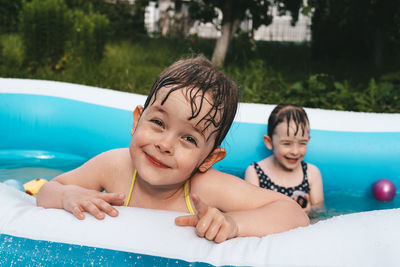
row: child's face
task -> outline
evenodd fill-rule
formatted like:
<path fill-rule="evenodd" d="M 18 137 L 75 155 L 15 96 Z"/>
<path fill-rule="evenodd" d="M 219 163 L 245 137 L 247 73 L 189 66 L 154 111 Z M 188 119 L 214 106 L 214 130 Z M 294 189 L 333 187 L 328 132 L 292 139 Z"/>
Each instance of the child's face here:
<path fill-rule="evenodd" d="M 270 140 L 265 140 L 268 148 L 273 150 L 274 156 L 282 168 L 289 171 L 293 171 L 295 169 L 300 166 L 302 160 L 304 159 L 307 149 L 308 142 L 310 138 L 309 131 L 308 127 L 305 128 L 304 136 L 302 130 L 300 126 L 296 134 L 296 126 L 294 122 L 290 120 L 289 127 L 289 136 L 288 133 L 288 127 L 287 122 L 283 122 L 277 125 L 271 139 L 266 137 L 265 138 Z"/>
<path fill-rule="evenodd" d="M 208 97 L 208 101 L 204 101 L 200 114 L 195 119 L 187 120 L 192 114 L 188 99 L 185 97 L 186 90 L 177 90 L 171 93 L 163 105 L 161 103 L 165 97 L 169 90 L 165 88 L 161 88 L 157 95 L 156 101 L 147 107 L 142 113 L 133 135 L 130 146 L 130 151 L 133 163 L 141 178 L 153 185 L 163 186 L 174 185 L 181 183 L 190 177 L 194 171 L 200 166 L 210 153 L 213 148 L 215 137 L 215 133 L 209 138 L 210 134 L 216 129 L 211 125 L 204 131 L 204 121 L 198 122 L 206 115 L 211 106 L 208 102 L 212 100 Z M 199 106 L 200 96 L 196 101 L 197 106 Z"/>

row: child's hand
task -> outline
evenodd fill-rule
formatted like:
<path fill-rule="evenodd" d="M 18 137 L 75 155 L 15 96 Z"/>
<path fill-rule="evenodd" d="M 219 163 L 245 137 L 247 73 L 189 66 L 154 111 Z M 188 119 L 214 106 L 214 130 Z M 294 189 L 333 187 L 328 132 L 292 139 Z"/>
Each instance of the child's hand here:
<path fill-rule="evenodd" d="M 74 186 L 73 190 L 68 190 L 64 195 L 62 202 L 62 207 L 66 210 L 70 212 L 76 217 L 81 220 L 85 218 L 84 211 L 88 212 L 98 219 L 104 219 L 105 215 L 104 216 L 104 212 L 113 217 L 117 217 L 118 211 L 111 205 L 117 205 L 119 206 L 124 204 L 124 194 L 116 193 L 103 193 L 95 190 L 91 190 L 75 186 Z"/>
<path fill-rule="evenodd" d="M 203 202 L 200 199 L 197 195 L 192 195 L 192 199 L 197 211 L 195 215 L 180 216 L 175 219 L 175 223 L 180 226 L 195 226 L 197 235 L 205 238 L 209 240 L 213 240 L 217 243 L 220 243 L 226 240 L 238 236 L 238 227 L 236 223 L 231 216 L 227 214 L 222 212 L 218 209 L 207 205 Z"/>

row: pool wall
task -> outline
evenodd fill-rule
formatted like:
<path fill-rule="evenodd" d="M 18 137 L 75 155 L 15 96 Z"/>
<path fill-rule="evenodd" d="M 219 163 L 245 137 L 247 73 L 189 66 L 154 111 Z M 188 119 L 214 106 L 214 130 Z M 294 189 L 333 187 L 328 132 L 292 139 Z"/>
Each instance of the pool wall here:
<path fill-rule="evenodd" d="M 135 106 L 144 104 L 145 96 L 65 83 L 33 80 L 0 79 L 0 130 L 0 150 L 38 150 L 60 152 L 88 159 L 104 151 L 114 148 L 128 147 L 130 139 L 130 131 L 133 121 L 132 112 Z M 365 191 L 369 189 L 374 181 L 383 178 L 391 180 L 400 189 L 400 114 L 385 114 L 333 111 L 307 108 L 311 126 L 311 139 L 305 160 L 318 166 L 321 170 L 325 189 L 334 188 L 342 188 Z M 234 123 L 222 145 L 227 149 L 227 157 L 215 165 L 217 169 L 231 173 L 242 178 L 246 168 L 251 162 L 260 160 L 271 153 L 265 146 L 262 139 L 267 130 L 266 121 L 274 105 L 246 104 L 241 103 Z"/>

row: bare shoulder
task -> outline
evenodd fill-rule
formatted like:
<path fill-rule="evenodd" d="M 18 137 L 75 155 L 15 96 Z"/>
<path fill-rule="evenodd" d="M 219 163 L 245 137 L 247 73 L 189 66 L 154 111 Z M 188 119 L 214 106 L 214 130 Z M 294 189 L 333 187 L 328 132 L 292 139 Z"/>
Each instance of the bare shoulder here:
<path fill-rule="evenodd" d="M 250 164 L 247 168 L 245 172 L 244 178 L 245 180 L 246 181 L 257 186 L 259 186 L 259 179 L 254 165 L 252 164 Z"/>
<path fill-rule="evenodd" d="M 255 173 L 255 170 L 253 164 L 250 164 L 246 169 L 245 174 L 245 178 L 254 173 Z"/>
<path fill-rule="evenodd" d="M 257 186 L 247 182 L 240 178 L 211 168 L 211 169 L 204 173 L 198 173 L 192 178 L 191 187 L 191 192 L 199 196 L 203 202 L 209 205 L 220 209 L 224 211 L 229 211 L 255 208 L 286 197 L 282 194 L 277 193 L 270 190 L 266 190 Z"/>
<path fill-rule="evenodd" d="M 129 150 L 126 148 L 121 148 L 119 149 L 114 149 L 107 151 L 101 153 L 89 160 L 84 166 L 87 168 L 93 169 L 91 171 L 111 172 L 115 170 L 113 169 L 120 168 L 126 166 L 130 159 Z"/>
<path fill-rule="evenodd" d="M 104 161 L 110 164 L 114 164 L 119 165 L 123 164 L 128 161 L 130 161 L 130 157 L 129 150 L 128 148 L 118 148 L 120 149 L 115 149 L 109 150 L 100 154 L 94 158 L 98 158 L 99 161 Z"/>
<path fill-rule="evenodd" d="M 85 163 L 81 166 L 77 168 L 66 173 L 64 173 L 53 179 L 63 184 L 73 184 L 92 189 L 101 190 L 106 186 L 108 180 L 114 176 L 119 172 L 124 171 L 124 166 L 130 166 L 129 162 L 130 158 L 128 149 L 116 149 L 103 152 L 94 157 L 90 159 Z"/>
<path fill-rule="evenodd" d="M 321 173 L 318 167 L 312 164 L 308 163 L 307 164 L 307 173 L 310 180 L 310 182 L 319 181 L 322 179 Z"/>
<path fill-rule="evenodd" d="M 200 190 L 198 191 L 206 190 L 210 190 L 210 189 L 218 187 L 226 183 L 228 185 L 237 181 L 237 180 L 241 180 L 241 179 L 235 176 L 231 175 L 227 173 L 221 172 L 213 168 L 210 168 L 207 172 L 201 173 L 197 173 L 192 177 L 191 186 L 193 190 Z"/>

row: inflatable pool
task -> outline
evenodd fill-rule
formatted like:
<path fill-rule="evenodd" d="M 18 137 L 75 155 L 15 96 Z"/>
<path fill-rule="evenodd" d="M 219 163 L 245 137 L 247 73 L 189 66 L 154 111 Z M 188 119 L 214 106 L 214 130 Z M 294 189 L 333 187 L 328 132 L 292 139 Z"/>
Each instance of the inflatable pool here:
<path fill-rule="evenodd" d="M 89 216 L 81 222 L 65 211 L 36 207 L 34 197 L 0 183 L 0 262 L 6 266 L 19 265 L 40 265 L 173 266 L 207 266 L 211 265 L 248 266 L 399 266 L 400 262 L 397 249 L 400 238 L 400 216 L 399 193 L 391 203 L 381 204 L 352 213 L 323 219 L 309 226 L 260 238 L 253 237 L 237 238 L 218 244 L 197 237 L 192 227 L 175 227 L 174 218 L 180 214 L 175 212 L 119 207 L 120 216 L 99 221 Z M 132 111 L 136 105 L 144 103 L 145 96 L 67 83 L 18 79 L 0 79 L 0 169 L 5 169 L 3 162 L 25 162 L 28 158 L 30 163 L 59 160 L 81 163 L 99 153 L 113 148 L 129 146 Z M 306 159 L 320 168 L 323 177 L 325 194 L 332 192 L 348 192 L 376 202 L 370 193 L 373 182 L 382 178 L 389 179 L 400 189 L 400 114 L 377 114 L 306 109 L 311 123 L 311 139 Z M 257 104 L 240 104 L 238 115 L 223 145 L 228 151 L 226 158 L 214 167 L 241 177 L 249 164 L 267 156 L 268 152 L 262 142 L 268 116 L 274 106 Z"/>

